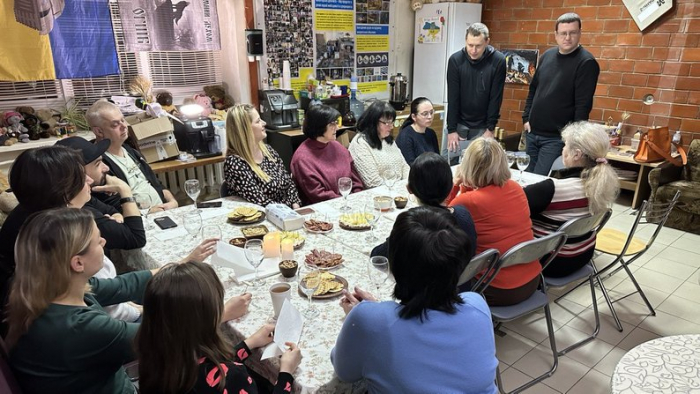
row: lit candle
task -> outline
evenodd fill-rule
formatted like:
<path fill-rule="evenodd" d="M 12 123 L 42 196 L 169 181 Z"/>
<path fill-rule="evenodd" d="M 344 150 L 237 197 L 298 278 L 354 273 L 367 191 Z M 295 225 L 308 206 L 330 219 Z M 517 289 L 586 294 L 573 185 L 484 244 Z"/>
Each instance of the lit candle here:
<path fill-rule="evenodd" d="M 281 241 L 282 260 L 293 260 L 294 256 L 293 254 L 294 248 L 294 241 L 290 239 L 285 239 Z"/>
<path fill-rule="evenodd" d="M 280 232 L 272 232 L 267 234 L 263 238 L 263 245 L 264 257 L 268 258 L 272 258 L 279 257 L 280 253 Z"/>

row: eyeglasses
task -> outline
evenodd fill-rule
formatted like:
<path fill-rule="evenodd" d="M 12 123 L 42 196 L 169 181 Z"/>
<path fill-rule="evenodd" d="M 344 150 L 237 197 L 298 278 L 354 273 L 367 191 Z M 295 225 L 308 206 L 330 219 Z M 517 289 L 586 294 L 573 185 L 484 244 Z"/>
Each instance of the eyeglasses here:
<path fill-rule="evenodd" d="M 394 121 L 389 121 L 381 120 L 380 118 L 379 123 L 381 123 L 387 126 L 393 126 Z"/>
<path fill-rule="evenodd" d="M 331 122 L 327 125 L 331 126 L 338 127 L 338 121 L 334 121 L 332 122 Z"/>
<path fill-rule="evenodd" d="M 573 37 L 577 36 L 581 34 L 581 31 L 579 30 L 575 30 L 577 31 L 565 32 L 557 32 L 556 35 L 563 38 L 564 37 Z"/>
<path fill-rule="evenodd" d="M 434 115 L 434 111 L 427 111 L 423 112 L 418 114 L 418 115 L 426 118 L 428 117 L 432 117 Z"/>

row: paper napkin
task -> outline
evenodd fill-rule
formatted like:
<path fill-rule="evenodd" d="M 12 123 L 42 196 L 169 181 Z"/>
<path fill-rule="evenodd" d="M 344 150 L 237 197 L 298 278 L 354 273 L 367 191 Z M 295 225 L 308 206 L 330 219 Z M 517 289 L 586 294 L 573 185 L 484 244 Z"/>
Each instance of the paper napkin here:
<path fill-rule="evenodd" d="M 239 283 L 243 281 L 255 280 L 255 269 L 248 261 L 245 255 L 244 249 L 231 245 L 225 242 L 218 241 L 216 253 L 212 257 L 212 264 L 218 265 L 224 267 L 233 269 L 236 275 L 236 281 Z M 265 278 L 279 273 L 279 269 L 278 265 L 281 260 L 277 257 L 273 258 L 265 258 L 258 269 L 258 277 Z"/>
<path fill-rule="evenodd" d="M 275 329 L 273 342 L 266 346 L 262 354 L 261 360 L 282 355 L 286 349 L 285 342 L 290 342 L 298 344 L 300 339 L 303 327 L 303 319 L 299 311 L 291 303 L 288 298 L 284 303 L 279 315 Z"/>

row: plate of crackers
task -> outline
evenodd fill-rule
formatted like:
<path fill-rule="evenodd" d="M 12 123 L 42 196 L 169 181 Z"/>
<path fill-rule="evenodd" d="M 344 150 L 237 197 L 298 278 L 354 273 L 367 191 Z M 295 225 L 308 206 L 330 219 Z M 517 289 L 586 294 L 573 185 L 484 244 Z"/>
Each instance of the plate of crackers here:
<path fill-rule="evenodd" d="M 313 249 L 310 253 L 306 255 L 305 260 L 305 264 L 316 267 L 322 270 L 326 270 L 339 268 L 344 261 L 342 255 L 336 253 L 332 253 L 324 250 Z"/>
<path fill-rule="evenodd" d="M 320 281 L 311 299 L 328 299 L 337 297 L 342 295 L 342 290 L 348 288 L 348 283 L 346 279 L 340 276 L 324 271 L 318 271 L 308 275 L 301 280 L 305 282 L 312 280 Z M 301 286 L 298 287 L 298 293 L 305 298 L 306 296 L 301 290 Z"/>
<path fill-rule="evenodd" d="M 304 221 L 304 228 L 307 232 L 317 234 L 325 234 L 331 232 L 333 229 L 333 224 L 329 222 L 312 219 Z"/>
<path fill-rule="evenodd" d="M 341 215 L 339 219 L 339 224 L 342 229 L 354 231 L 358 231 L 369 230 L 371 226 L 367 219 L 365 213 L 352 213 Z"/>
<path fill-rule="evenodd" d="M 293 245 L 294 249 L 300 249 L 304 244 L 306 239 L 303 235 L 296 231 L 282 231 L 280 234 L 280 241 L 288 239 L 293 241 Z"/>
<path fill-rule="evenodd" d="M 265 219 L 265 213 L 255 208 L 247 206 L 242 206 L 236 208 L 228 214 L 228 222 L 236 224 L 253 224 L 261 222 Z"/>

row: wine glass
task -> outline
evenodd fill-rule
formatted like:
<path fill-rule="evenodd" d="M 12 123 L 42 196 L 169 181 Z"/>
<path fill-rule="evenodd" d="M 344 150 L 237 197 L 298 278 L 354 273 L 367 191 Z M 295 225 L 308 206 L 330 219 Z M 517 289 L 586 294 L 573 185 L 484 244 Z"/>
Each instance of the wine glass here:
<path fill-rule="evenodd" d="M 351 209 L 347 203 L 347 198 L 350 193 L 352 189 L 352 182 L 351 178 L 347 177 L 342 177 L 338 179 L 338 188 L 340 193 L 344 199 L 344 205 L 339 209 L 342 211 L 347 211 Z"/>
<path fill-rule="evenodd" d="M 144 221 L 144 227 L 147 231 L 153 229 L 153 227 L 147 219 L 148 213 L 152 206 L 152 200 L 150 194 L 146 193 L 134 193 L 133 197 L 137 206 L 140 211 Z"/>
<path fill-rule="evenodd" d="M 185 228 L 187 232 L 195 238 L 199 232 L 202 227 L 202 219 L 198 210 L 188 212 L 183 215 L 183 223 Z"/>
<path fill-rule="evenodd" d="M 520 171 L 520 177 L 518 182 L 523 185 L 523 171 L 529 166 L 530 160 L 530 156 L 528 155 L 524 152 L 519 152 L 516 158 L 516 164 L 518 168 Z"/>
<path fill-rule="evenodd" d="M 368 272 L 370 279 L 372 283 L 375 287 L 377 291 L 376 297 L 381 300 L 381 287 L 386 281 L 389 275 L 389 268 L 388 259 L 383 256 L 374 256 L 370 257 L 368 267 Z"/>
<path fill-rule="evenodd" d="M 507 152 L 506 153 L 506 157 L 509 169 L 512 168 L 513 164 L 514 164 L 516 159 L 516 155 L 515 152 L 509 151 Z"/>
<path fill-rule="evenodd" d="M 398 180 L 398 175 L 396 171 L 392 169 L 387 169 L 382 173 L 382 177 L 383 177 L 386 185 L 389 190 L 389 193 L 392 194 L 393 192 L 393 186 L 395 185 Z"/>
<path fill-rule="evenodd" d="M 374 229 L 376 224 L 381 216 L 382 212 L 379 206 L 372 201 L 365 204 L 363 215 L 364 217 L 370 225 L 371 230 L 369 235 L 366 238 L 367 241 L 376 241 L 377 239 L 374 233 Z"/>
<path fill-rule="evenodd" d="M 222 236 L 221 228 L 217 225 L 206 225 L 202 227 L 202 238 L 203 240 L 210 239 L 217 239 L 221 240 Z"/>
<path fill-rule="evenodd" d="M 308 308 L 303 312 L 303 316 L 308 319 L 316 317 L 319 313 L 318 309 L 313 306 L 312 301 L 313 295 L 320 284 L 320 270 L 316 267 L 305 264 L 303 264 L 299 267 L 298 280 L 298 286 L 308 299 Z"/>
<path fill-rule="evenodd" d="M 184 186 L 186 194 L 193 200 L 194 205 L 194 209 L 196 209 L 197 199 L 201 191 L 200 182 L 196 179 L 190 179 L 185 182 Z"/>
<path fill-rule="evenodd" d="M 262 280 L 258 276 L 258 269 L 262 262 L 264 257 L 263 248 L 263 241 L 259 239 L 252 239 L 247 241 L 244 247 L 244 252 L 246 257 L 249 262 L 255 269 L 255 279 L 250 287 L 259 287 L 263 284 Z"/>

